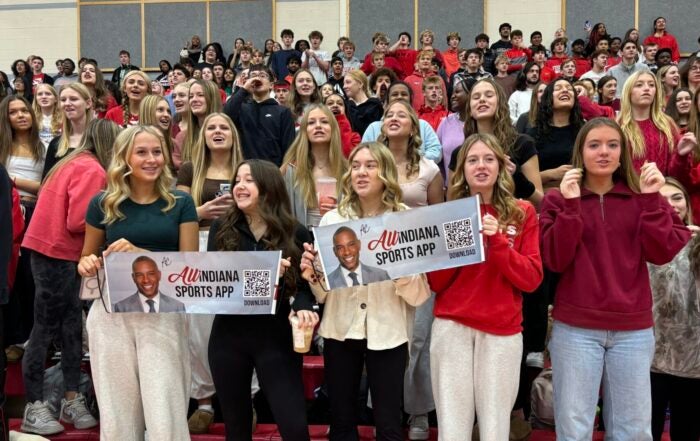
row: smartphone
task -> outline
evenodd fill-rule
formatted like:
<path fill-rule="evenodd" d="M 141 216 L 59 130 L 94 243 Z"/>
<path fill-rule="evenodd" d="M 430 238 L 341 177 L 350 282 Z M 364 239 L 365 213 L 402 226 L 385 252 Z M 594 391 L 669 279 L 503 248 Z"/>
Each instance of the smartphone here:
<path fill-rule="evenodd" d="M 229 183 L 222 183 L 219 185 L 219 189 L 220 190 L 215 193 L 216 198 L 222 196 L 227 193 L 230 193 L 231 188 L 231 184 Z"/>

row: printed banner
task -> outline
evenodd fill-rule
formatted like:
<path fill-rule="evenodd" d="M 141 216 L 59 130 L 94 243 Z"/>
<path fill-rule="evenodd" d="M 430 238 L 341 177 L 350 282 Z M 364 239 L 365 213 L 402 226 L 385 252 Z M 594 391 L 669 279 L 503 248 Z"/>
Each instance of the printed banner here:
<path fill-rule="evenodd" d="M 378 217 L 361 219 L 314 228 L 314 235 L 329 289 L 368 284 L 415 274 L 483 262 L 484 256 L 481 229 L 480 202 L 476 196 L 400 212 L 388 213 Z"/>
<path fill-rule="evenodd" d="M 257 251 L 253 252 L 158 252 L 136 253 L 111 253 L 105 260 L 106 285 L 105 302 L 110 312 L 131 312 L 225 314 L 274 314 L 276 306 L 275 292 L 281 257 L 281 251 Z"/>

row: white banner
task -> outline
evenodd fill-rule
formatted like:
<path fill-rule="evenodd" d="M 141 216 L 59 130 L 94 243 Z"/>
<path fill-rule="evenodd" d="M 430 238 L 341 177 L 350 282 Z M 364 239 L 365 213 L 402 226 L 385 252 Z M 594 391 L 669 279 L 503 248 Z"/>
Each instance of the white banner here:
<path fill-rule="evenodd" d="M 126 312 L 167 313 L 171 312 L 213 314 L 274 314 L 276 307 L 276 291 L 281 255 L 281 251 L 257 251 L 253 252 L 158 252 L 136 253 L 111 253 L 105 260 L 106 284 L 107 288 L 104 293 L 104 300 L 109 312 Z"/>

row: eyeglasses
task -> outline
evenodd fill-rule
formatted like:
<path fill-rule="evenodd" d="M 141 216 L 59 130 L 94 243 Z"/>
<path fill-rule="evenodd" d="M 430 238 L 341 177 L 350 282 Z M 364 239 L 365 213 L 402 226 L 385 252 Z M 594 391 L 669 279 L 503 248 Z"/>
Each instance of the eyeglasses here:
<path fill-rule="evenodd" d="M 269 79 L 270 78 L 268 74 L 264 73 L 253 73 L 248 75 L 249 78 L 265 79 Z"/>

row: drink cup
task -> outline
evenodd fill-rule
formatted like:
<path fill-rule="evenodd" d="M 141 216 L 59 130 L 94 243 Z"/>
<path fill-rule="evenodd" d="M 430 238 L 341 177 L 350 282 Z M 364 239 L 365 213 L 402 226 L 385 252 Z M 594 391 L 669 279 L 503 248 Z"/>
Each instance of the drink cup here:
<path fill-rule="evenodd" d="M 316 186 L 319 208 L 321 215 L 325 214 L 328 210 L 321 208 L 321 204 L 333 204 L 337 203 L 337 196 L 336 191 L 337 179 L 330 177 L 321 177 L 316 180 Z"/>
<path fill-rule="evenodd" d="M 293 347 L 295 352 L 300 353 L 305 353 L 309 352 L 311 344 L 313 333 L 313 328 L 303 327 L 305 328 L 298 328 L 299 319 L 295 316 L 290 319 L 290 323 L 292 327 L 293 339 Z"/>

